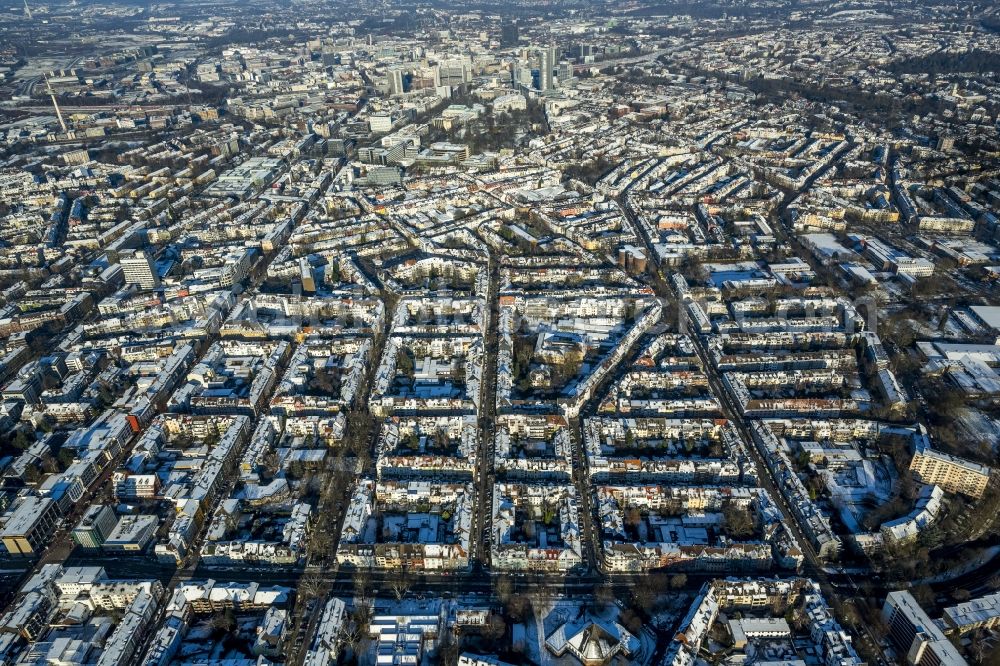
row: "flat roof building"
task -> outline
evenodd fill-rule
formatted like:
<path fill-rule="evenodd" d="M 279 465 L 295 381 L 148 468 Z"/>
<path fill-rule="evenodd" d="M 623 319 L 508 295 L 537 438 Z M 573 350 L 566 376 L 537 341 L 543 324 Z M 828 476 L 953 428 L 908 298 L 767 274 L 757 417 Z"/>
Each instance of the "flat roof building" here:
<path fill-rule="evenodd" d="M 152 290 L 160 287 L 160 282 L 156 267 L 148 253 L 143 250 L 136 250 L 129 253 L 123 253 L 120 257 L 119 262 L 124 272 L 126 284 L 134 284 L 145 290 Z"/>
<path fill-rule="evenodd" d="M 51 498 L 26 497 L 12 513 L 0 535 L 0 539 L 10 555 L 31 555 L 44 547 L 57 525 L 59 518 L 59 512 L 56 504 Z"/>
<path fill-rule="evenodd" d="M 962 633 L 980 628 L 991 629 L 1000 625 L 1000 592 L 974 599 L 945 609 L 943 616 L 946 626 L 951 630 L 956 630 Z"/>
<path fill-rule="evenodd" d="M 938 485 L 947 491 L 961 493 L 974 498 L 981 498 L 988 485 L 991 471 L 989 467 L 932 449 L 926 438 L 920 438 L 916 445 L 914 455 L 910 465 L 910 470 L 916 473 L 923 483 Z"/>
<path fill-rule="evenodd" d="M 103 546 L 105 551 L 128 552 L 141 552 L 145 550 L 155 535 L 159 523 L 157 515 L 142 515 L 134 516 L 128 515 L 122 517 L 107 538 Z"/>
<path fill-rule="evenodd" d="M 111 507 L 107 505 L 90 505 L 84 515 L 71 534 L 73 541 L 82 548 L 91 549 L 99 549 L 115 528 L 117 521 L 116 515 Z"/>
<path fill-rule="evenodd" d="M 900 651 L 905 663 L 917 666 L 965 666 L 967 662 L 937 626 L 927 615 L 908 591 L 893 591 L 888 594 L 882 613 L 889 627 L 889 638 Z"/>

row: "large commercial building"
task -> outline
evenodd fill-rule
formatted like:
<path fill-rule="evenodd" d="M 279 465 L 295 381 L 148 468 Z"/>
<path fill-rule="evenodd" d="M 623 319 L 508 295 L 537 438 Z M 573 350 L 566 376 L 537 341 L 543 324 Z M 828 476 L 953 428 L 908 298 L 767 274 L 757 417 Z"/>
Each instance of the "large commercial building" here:
<path fill-rule="evenodd" d="M 72 538 L 75 543 L 83 548 L 90 549 L 99 549 L 114 530 L 117 524 L 117 518 L 112 508 L 107 505 L 93 505 L 88 508 L 83 517 L 71 533 Z"/>
<path fill-rule="evenodd" d="M 559 59 L 559 49 L 556 47 L 546 47 L 541 50 L 539 80 L 539 88 L 544 91 L 552 89 L 555 87 L 553 74 Z"/>
<path fill-rule="evenodd" d="M 918 666 L 963 666 L 967 663 L 938 627 L 927 615 L 908 591 L 895 591 L 888 594 L 882 613 L 889 627 L 889 637 L 899 651 L 906 663 Z"/>
<path fill-rule="evenodd" d="M 57 525 L 59 517 L 59 511 L 55 502 L 50 498 L 26 497 L 12 514 L 0 535 L 0 540 L 10 555 L 32 555 L 44 547 Z"/>
<path fill-rule="evenodd" d="M 519 43 L 519 28 L 517 22 L 504 22 L 501 26 L 501 47 L 515 46 Z"/>
<path fill-rule="evenodd" d="M 402 95 L 405 91 L 405 72 L 400 68 L 393 68 L 388 71 L 387 76 L 388 80 L 389 94 L 395 96 Z"/>
<path fill-rule="evenodd" d="M 121 518 L 107 538 L 103 546 L 106 552 L 138 553 L 146 550 L 155 535 L 158 525 L 158 518 L 154 515 L 140 515 L 136 516 L 128 515 Z"/>

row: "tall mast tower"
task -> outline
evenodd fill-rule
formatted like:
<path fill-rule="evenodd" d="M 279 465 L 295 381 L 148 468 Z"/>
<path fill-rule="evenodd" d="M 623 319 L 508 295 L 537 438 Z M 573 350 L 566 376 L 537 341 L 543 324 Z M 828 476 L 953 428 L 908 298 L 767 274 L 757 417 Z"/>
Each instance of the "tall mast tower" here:
<path fill-rule="evenodd" d="M 52 102 L 63 133 L 68 131 L 67 127 L 58 104 L 56 96 L 50 85 L 47 75 L 43 74 L 43 77 L 45 81 L 47 90 L 50 96 Z"/>

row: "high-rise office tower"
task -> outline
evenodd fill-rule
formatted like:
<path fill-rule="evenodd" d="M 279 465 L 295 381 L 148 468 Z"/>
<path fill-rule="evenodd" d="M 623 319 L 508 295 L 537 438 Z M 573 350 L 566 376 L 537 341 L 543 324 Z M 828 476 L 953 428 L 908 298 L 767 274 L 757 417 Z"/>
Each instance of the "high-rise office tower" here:
<path fill-rule="evenodd" d="M 573 77 L 574 73 L 573 65 L 568 61 L 559 62 L 558 75 L 558 81 L 560 88 Z"/>
<path fill-rule="evenodd" d="M 500 42 L 502 47 L 509 47 L 516 46 L 519 41 L 519 29 L 516 22 L 504 22 L 501 26 L 501 38 Z"/>
<path fill-rule="evenodd" d="M 405 91 L 405 84 L 404 73 L 401 68 L 394 68 L 389 70 L 387 75 L 390 95 L 402 95 Z"/>
<path fill-rule="evenodd" d="M 516 70 L 517 83 L 530 87 L 533 81 L 532 70 L 526 67 L 523 67 Z"/>
<path fill-rule="evenodd" d="M 554 71 L 557 66 L 559 55 L 559 51 L 558 47 L 546 47 L 542 49 L 539 77 L 539 88 L 542 90 L 549 90 L 555 87 L 554 76 Z"/>
<path fill-rule="evenodd" d="M 538 86 L 540 90 L 545 91 L 552 88 L 552 72 L 551 68 L 552 64 L 549 59 L 549 48 L 543 48 L 539 55 L 539 71 Z"/>
<path fill-rule="evenodd" d="M 148 290 L 157 289 L 160 285 L 160 281 L 152 259 L 145 250 L 135 250 L 130 253 L 122 254 L 119 262 L 123 269 L 126 283 L 138 285 L 141 289 Z"/>
<path fill-rule="evenodd" d="M 455 59 L 443 61 L 439 64 L 438 69 L 440 85 L 446 85 L 456 87 L 469 82 L 472 78 L 471 64 L 466 59 Z"/>

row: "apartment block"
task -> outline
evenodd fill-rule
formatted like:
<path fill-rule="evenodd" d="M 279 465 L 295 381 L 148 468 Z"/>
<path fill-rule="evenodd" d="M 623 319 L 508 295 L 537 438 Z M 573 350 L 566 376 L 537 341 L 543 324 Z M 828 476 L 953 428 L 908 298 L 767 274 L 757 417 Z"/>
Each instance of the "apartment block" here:
<path fill-rule="evenodd" d="M 934 622 L 927 615 L 908 591 L 895 591 L 889 593 L 882 611 L 882 615 L 889 627 L 889 638 L 900 651 L 900 655 L 906 663 L 916 666 L 963 666 L 967 663 Z"/>
<path fill-rule="evenodd" d="M 932 449 L 928 439 L 924 437 L 919 439 L 909 469 L 914 472 L 923 483 L 935 484 L 950 492 L 960 493 L 977 499 L 982 497 L 989 483 L 991 471 L 989 467 Z"/>

